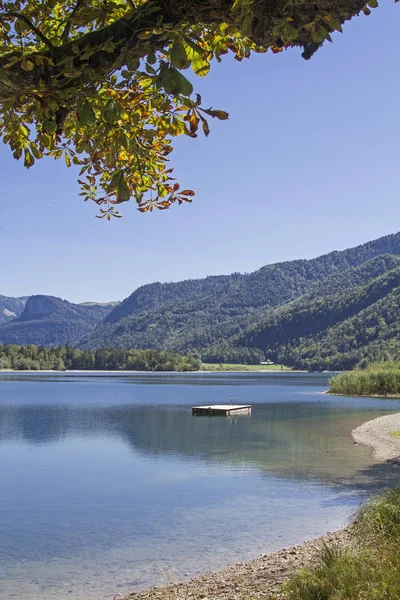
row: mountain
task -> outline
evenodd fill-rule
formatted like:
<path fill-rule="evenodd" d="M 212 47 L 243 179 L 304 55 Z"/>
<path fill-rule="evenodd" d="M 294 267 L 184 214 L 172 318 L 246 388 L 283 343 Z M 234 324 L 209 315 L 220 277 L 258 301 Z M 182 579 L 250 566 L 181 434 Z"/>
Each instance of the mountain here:
<path fill-rule="evenodd" d="M 277 357 L 298 368 L 313 370 L 335 370 L 350 369 L 356 366 L 365 366 L 372 362 L 400 359 L 400 287 L 396 287 L 384 297 L 368 306 L 355 315 L 321 331 L 317 335 L 304 337 L 289 345 L 280 347 Z"/>
<path fill-rule="evenodd" d="M 398 233 L 343 251 L 336 251 L 311 260 L 297 260 L 268 265 L 252 273 L 210 277 L 204 279 L 183 281 L 178 283 L 155 283 L 140 287 L 109 314 L 105 320 L 79 342 L 79 346 L 92 348 L 107 347 L 160 348 L 182 352 L 197 350 L 206 355 L 203 351 L 220 343 L 235 339 L 248 329 L 262 323 L 270 309 L 289 303 L 309 293 L 317 297 L 328 294 L 326 286 L 331 286 L 332 290 L 340 291 L 368 280 L 371 267 L 377 269 L 376 273 L 384 272 L 396 265 L 396 258 L 400 253 L 400 234 Z M 366 264 L 369 260 L 385 256 L 376 266 L 369 265 L 357 272 L 351 270 Z"/>
<path fill-rule="evenodd" d="M 14 319 L 19 316 L 23 311 L 27 298 L 28 297 L 22 297 L 16 298 L 0 295 L 0 324 L 7 322 Z"/>
<path fill-rule="evenodd" d="M 0 343 L 55 345 L 69 343 L 81 349 L 119 348 L 158 349 L 183 353 L 194 353 L 206 362 L 236 362 L 259 363 L 264 357 L 301 369 L 341 369 L 383 358 L 400 358 L 400 232 L 342 251 L 337 251 L 309 260 L 297 260 L 267 265 L 252 273 L 224 275 L 172 283 L 153 283 L 139 287 L 121 303 L 100 304 L 89 302 L 78 305 L 51 296 L 33 296 L 28 299 L 24 308 L 16 318 L 0 325 Z"/>
<path fill-rule="evenodd" d="M 49 346 L 63 345 L 67 343 L 75 344 L 86 334 L 105 318 L 113 307 L 109 305 L 104 306 L 97 304 L 86 306 L 71 303 L 56 297 L 40 295 L 35 295 L 27 299 L 23 310 L 18 317 L 0 326 L 0 344 L 17 344 L 22 345 L 29 344 Z"/>
<path fill-rule="evenodd" d="M 83 306 L 94 306 L 109 307 L 113 308 L 120 304 L 120 302 L 119 301 L 115 301 L 102 303 L 90 301 L 86 302 L 83 302 L 78 305 Z"/>
<path fill-rule="evenodd" d="M 348 287 L 342 287 L 343 278 L 335 276 L 326 279 L 326 283 L 319 286 L 320 295 L 315 295 L 315 291 L 295 301 L 268 312 L 263 322 L 250 328 L 234 342 L 240 346 L 258 347 L 270 359 L 301 368 L 337 369 L 350 368 L 364 359 L 376 359 L 383 356 L 372 356 L 372 349 L 376 355 L 377 343 L 380 339 L 382 348 L 389 339 L 397 339 L 400 328 L 397 324 L 400 315 L 400 258 L 386 255 L 370 261 L 359 267 L 348 271 L 345 281 Z M 373 346 L 366 348 L 373 341 Z"/>

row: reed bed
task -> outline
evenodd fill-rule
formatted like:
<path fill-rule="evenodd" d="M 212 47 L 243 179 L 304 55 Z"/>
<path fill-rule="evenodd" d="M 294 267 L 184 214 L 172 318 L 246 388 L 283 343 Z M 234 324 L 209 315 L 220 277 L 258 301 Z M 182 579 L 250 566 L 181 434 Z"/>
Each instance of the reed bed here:
<path fill-rule="evenodd" d="M 369 395 L 396 396 L 400 396 L 400 363 L 376 363 L 371 365 L 365 369 L 356 369 L 353 371 L 344 372 L 331 379 L 329 392 L 346 395 L 357 395 L 364 396 Z"/>

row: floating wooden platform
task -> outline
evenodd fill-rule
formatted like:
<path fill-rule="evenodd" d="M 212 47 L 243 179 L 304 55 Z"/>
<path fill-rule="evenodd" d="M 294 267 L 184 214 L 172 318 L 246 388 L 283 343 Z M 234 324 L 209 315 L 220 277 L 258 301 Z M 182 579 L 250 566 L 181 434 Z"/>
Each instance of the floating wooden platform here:
<path fill-rule="evenodd" d="M 251 405 L 235 405 L 220 405 L 198 406 L 192 408 L 192 415 L 199 416 L 214 416 L 212 415 L 221 416 L 226 416 L 239 415 L 243 414 L 250 415 L 251 413 Z"/>

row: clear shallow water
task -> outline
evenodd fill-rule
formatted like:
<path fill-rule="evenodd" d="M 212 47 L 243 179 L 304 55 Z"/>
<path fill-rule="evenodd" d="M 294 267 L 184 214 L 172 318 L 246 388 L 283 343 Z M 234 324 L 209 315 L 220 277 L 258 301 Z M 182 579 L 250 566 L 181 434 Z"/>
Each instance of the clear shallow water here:
<path fill-rule="evenodd" d="M 400 470 L 384 465 L 375 465 L 367 448 L 353 444 L 351 430 L 365 421 L 381 415 L 400 411 L 400 401 L 333 397 L 320 394 L 327 386 L 327 374 L 145 374 L 81 375 L 71 374 L 1 374 L 0 384 L 0 599 L 37 600 L 100 599 L 189 577 L 308 539 L 342 526 L 363 496 L 383 486 L 400 483 Z M 251 417 L 224 418 L 191 417 L 191 405 L 209 403 L 229 403 L 231 398 L 254 405 Z"/>

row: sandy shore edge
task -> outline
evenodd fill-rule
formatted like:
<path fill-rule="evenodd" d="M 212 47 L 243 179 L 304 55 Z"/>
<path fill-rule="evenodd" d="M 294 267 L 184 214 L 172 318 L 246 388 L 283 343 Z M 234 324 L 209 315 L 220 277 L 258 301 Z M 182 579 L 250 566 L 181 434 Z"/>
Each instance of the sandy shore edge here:
<path fill-rule="evenodd" d="M 350 532 L 347 528 L 307 542 L 270 554 L 261 556 L 248 562 L 235 564 L 217 572 L 210 572 L 189 581 L 176 583 L 139 592 L 135 592 L 127 596 L 122 597 L 116 596 L 121 600 L 254 600 L 274 598 L 284 598 L 282 591 L 282 583 L 292 575 L 298 569 L 305 566 L 317 558 L 324 543 L 336 543 L 347 547 L 351 542 Z"/>
<path fill-rule="evenodd" d="M 396 438 L 396 433 L 400 436 L 400 412 L 389 415 L 383 416 L 366 422 L 352 431 L 353 439 L 358 443 L 371 447 L 373 450 L 373 455 L 376 460 L 380 462 L 388 462 L 400 464 L 400 437 Z"/>

